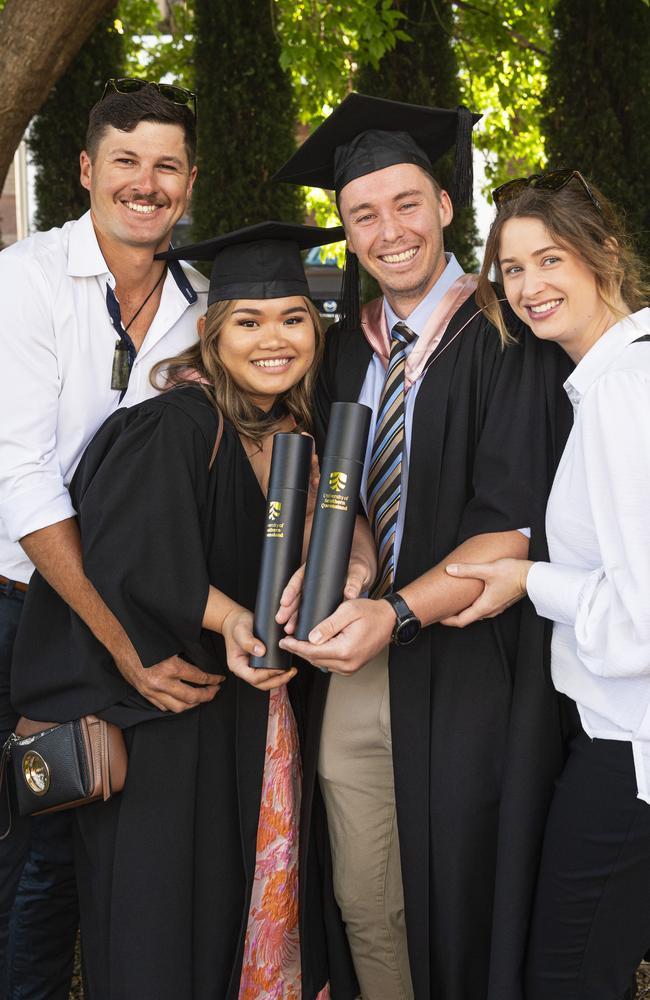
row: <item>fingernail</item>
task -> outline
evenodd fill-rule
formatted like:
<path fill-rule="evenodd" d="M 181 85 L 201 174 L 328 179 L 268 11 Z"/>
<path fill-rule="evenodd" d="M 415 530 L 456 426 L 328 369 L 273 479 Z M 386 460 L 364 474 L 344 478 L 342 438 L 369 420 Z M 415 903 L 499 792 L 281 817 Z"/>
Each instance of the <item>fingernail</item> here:
<path fill-rule="evenodd" d="M 322 634 L 320 630 L 315 629 L 310 632 L 309 637 L 309 641 L 313 644 L 319 644 L 322 640 Z"/>
<path fill-rule="evenodd" d="M 458 569 L 457 564 L 451 564 L 446 566 L 446 572 L 451 575 L 457 575 L 457 571 Z"/>
<path fill-rule="evenodd" d="M 255 645 L 254 648 L 254 655 L 259 656 L 263 655 L 263 647 L 259 645 Z"/>

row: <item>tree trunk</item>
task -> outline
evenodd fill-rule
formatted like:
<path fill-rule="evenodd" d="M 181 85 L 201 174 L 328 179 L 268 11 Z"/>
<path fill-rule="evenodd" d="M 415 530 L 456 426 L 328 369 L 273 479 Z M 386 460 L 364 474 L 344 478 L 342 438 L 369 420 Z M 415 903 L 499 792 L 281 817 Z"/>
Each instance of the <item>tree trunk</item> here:
<path fill-rule="evenodd" d="M 1 190 L 15 151 L 30 120 L 44 102 L 53 86 L 65 71 L 101 17 L 116 5 L 116 0 L 61 0 L 46 4 L 41 0 L 8 0 L 0 14 L 0 186 Z"/>

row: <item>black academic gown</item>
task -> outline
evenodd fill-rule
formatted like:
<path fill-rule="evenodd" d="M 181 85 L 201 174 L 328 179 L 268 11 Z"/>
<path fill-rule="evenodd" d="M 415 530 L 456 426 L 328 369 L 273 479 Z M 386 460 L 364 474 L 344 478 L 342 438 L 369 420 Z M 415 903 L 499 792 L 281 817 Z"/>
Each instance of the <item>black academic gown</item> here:
<path fill-rule="evenodd" d="M 497 618 L 459 630 L 433 624 L 409 647 L 390 646 L 389 666 L 392 742 L 409 954 L 416 1000 L 523 1000 L 521 976 L 538 855 L 553 781 L 563 762 L 565 725 L 548 670 L 549 627 L 526 600 Z M 395 591 L 433 567 L 461 542 L 477 534 L 531 527 L 530 558 L 547 558 L 543 528 L 545 501 L 571 419 L 561 386 L 567 367 L 556 345 L 542 344 L 510 314 L 509 323 L 518 341 L 502 351 L 496 329 L 479 314 L 451 344 L 453 336 L 478 309 L 473 295 L 452 319 L 418 391 L 415 405 L 404 532 L 396 574 Z M 331 401 L 357 401 L 373 353 L 361 331 L 330 330 L 317 396 L 318 438 L 323 439 Z M 317 672 L 313 692 L 305 780 L 315 780 L 319 729 L 328 685 L 328 676 Z"/>
<path fill-rule="evenodd" d="M 176 653 L 212 672 L 226 674 L 226 680 L 213 702 L 177 716 L 164 716 L 125 683 L 105 649 L 36 572 L 31 583 L 15 648 L 12 695 L 15 708 L 34 719 L 66 720 L 94 711 L 124 727 L 130 758 L 124 791 L 109 801 L 76 810 L 76 846 L 85 977 L 90 1000 L 236 1000 L 254 869 L 269 697 L 228 673 L 222 637 L 200 628 L 210 583 L 246 607 L 254 606 L 266 504 L 237 434 L 227 420 L 215 464 L 208 469 L 217 430 L 217 417 L 200 388 L 189 386 L 116 413 L 102 426 L 85 454 L 70 489 L 79 516 L 85 572 L 124 627 L 146 668 Z M 331 975 L 334 996 L 346 1000 L 355 995 L 342 934 L 324 896 L 317 851 L 325 848 L 319 820 L 313 822 L 313 836 L 300 838 L 301 945 L 304 1000 L 312 1000 Z M 299 730 L 304 738 L 303 685 L 311 683 L 311 669 L 289 685 Z M 325 945 L 324 920 L 329 923 L 333 934 Z"/>

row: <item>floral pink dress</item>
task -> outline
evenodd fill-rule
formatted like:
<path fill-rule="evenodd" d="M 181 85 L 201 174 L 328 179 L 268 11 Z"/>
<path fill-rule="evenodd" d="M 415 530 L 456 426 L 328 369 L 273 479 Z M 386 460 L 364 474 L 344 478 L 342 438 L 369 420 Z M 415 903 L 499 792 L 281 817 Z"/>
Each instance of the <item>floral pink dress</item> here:
<path fill-rule="evenodd" d="M 298 839 L 301 792 L 301 766 L 296 724 L 285 686 L 270 692 L 270 698 L 266 752 L 256 850 L 256 863 L 238 1000 L 301 1000 L 301 977 L 298 916 Z M 329 1000 L 329 990 L 327 986 L 318 994 L 317 1000 Z"/>

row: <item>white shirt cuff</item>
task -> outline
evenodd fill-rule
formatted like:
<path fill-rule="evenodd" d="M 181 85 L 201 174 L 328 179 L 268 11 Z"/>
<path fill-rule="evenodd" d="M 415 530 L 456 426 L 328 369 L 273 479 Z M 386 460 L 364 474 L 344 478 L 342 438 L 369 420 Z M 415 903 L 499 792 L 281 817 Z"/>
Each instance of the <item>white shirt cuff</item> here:
<path fill-rule="evenodd" d="M 75 516 L 76 512 L 72 504 L 68 490 L 61 486 L 58 492 L 47 495 L 47 491 L 42 488 L 16 494 L 0 505 L 0 517 L 5 525 L 7 533 L 11 541 L 17 542 L 26 535 L 32 532 Z"/>
<path fill-rule="evenodd" d="M 555 622 L 575 627 L 580 593 L 591 575 L 591 571 L 553 563 L 537 562 L 529 570 L 526 586 L 528 594 L 540 616 Z"/>

